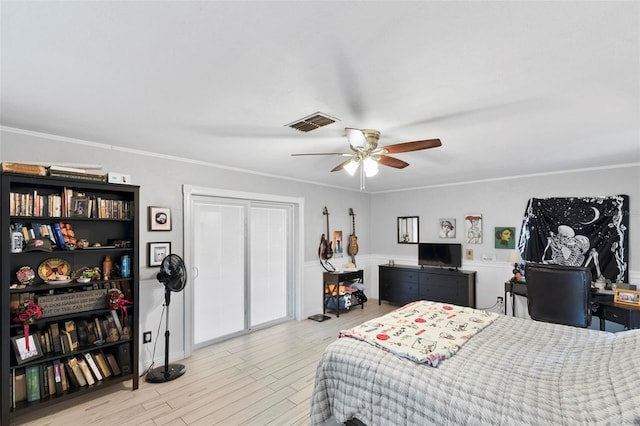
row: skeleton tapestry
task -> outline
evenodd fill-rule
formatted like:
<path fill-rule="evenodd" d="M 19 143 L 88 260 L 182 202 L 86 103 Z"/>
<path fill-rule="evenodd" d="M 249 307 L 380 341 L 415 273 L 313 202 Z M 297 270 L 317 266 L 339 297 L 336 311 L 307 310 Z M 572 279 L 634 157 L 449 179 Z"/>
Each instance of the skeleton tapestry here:
<path fill-rule="evenodd" d="M 530 199 L 527 206 L 521 229 L 518 247 L 524 261 L 571 266 L 589 266 L 594 280 L 607 280 L 611 282 L 628 282 L 628 249 L 629 197 L 624 195 L 601 197 L 585 197 Z"/>

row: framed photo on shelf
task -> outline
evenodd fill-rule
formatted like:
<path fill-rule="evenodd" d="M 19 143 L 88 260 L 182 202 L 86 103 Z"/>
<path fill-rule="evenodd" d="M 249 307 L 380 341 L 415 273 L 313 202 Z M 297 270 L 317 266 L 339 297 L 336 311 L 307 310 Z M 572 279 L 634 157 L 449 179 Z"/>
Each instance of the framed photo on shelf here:
<path fill-rule="evenodd" d="M 80 196 L 73 196 L 70 200 L 70 209 L 69 213 L 71 217 L 89 217 L 90 213 L 89 208 L 89 198 Z"/>
<path fill-rule="evenodd" d="M 165 207 L 149 206 L 148 209 L 149 231 L 171 231 L 171 212 L 170 208 Z"/>
<path fill-rule="evenodd" d="M 40 343 L 40 336 L 39 332 L 29 333 L 29 348 L 27 351 L 26 343 L 26 339 L 24 335 L 15 336 L 11 338 L 12 347 L 13 347 L 18 364 L 22 364 L 41 357 L 44 355 Z"/>
<path fill-rule="evenodd" d="M 640 291 L 620 288 L 616 288 L 614 295 L 614 302 L 618 304 L 622 304 L 640 307 Z"/>
<path fill-rule="evenodd" d="M 171 242 L 153 242 L 148 244 L 148 261 L 147 263 L 149 267 L 159 267 L 162 263 L 163 259 L 171 253 Z"/>

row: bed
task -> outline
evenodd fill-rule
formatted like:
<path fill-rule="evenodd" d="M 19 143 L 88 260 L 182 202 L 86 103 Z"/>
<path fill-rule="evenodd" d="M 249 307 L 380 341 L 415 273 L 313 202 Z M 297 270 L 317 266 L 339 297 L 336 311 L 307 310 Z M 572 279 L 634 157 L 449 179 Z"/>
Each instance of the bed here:
<path fill-rule="evenodd" d="M 496 425 L 529 424 L 613 424 L 617 425 L 640 424 L 640 329 L 612 333 L 539 322 L 533 320 L 497 315 L 492 322 L 472 336 L 453 354 L 434 366 L 401 356 L 344 333 L 327 347 L 318 363 L 311 405 L 310 420 L 312 425 L 322 425 L 336 421 L 340 423 L 355 419 L 367 425 L 485 424 Z"/>

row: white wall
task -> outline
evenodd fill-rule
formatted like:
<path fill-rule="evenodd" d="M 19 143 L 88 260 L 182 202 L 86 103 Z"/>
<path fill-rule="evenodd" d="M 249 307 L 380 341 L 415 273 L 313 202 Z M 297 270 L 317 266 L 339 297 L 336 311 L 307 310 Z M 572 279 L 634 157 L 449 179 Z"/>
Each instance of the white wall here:
<path fill-rule="evenodd" d="M 164 296 L 163 288 L 156 279 L 157 268 L 146 268 L 146 246 L 148 242 L 171 241 L 173 253 L 183 255 L 182 184 L 197 186 L 305 198 L 304 228 L 305 240 L 302 282 L 297 283 L 303 295 L 302 318 L 322 311 L 322 269 L 317 260 L 317 250 L 326 225 L 322 210 L 325 205 L 329 209 L 331 230 L 342 230 L 345 240 L 351 230 L 350 207 L 355 211 L 359 249 L 358 266 L 364 268 L 368 297 L 378 299 L 377 266 L 393 258 L 397 264 L 417 264 L 417 245 L 397 245 L 397 216 L 420 216 L 420 241 L 437 241 L 438 218 L 455 217 L 460 227 L 464 213 L 483 213 L 485 234 L 489 235 L 495 226 L 519 227 L 527 199 L 535 197 L 625 194 L 630 195 L 630 282 L 640 284 L 640 215 L 637 202 L 640 198 L 640 166 L 543 176 L 536 176 L 387 193 L 368 194 L 215 167 L 210 165 L 136 152 L 123 151 L 108 145 L 4 128 L 0 128 L 0 161 L 12 162 L 73 163 L 102 164 L 104 172 L 109 171 L 130 174 L 134 184 L 140 185 L 141 216 L 140 251 L 140 290 L 141 330 L 152 330 L 155 339 L 162 338 L 164 327 L 157 333 Z M 504 283 L 510 276 L 511 267 L 508 263 L 508 251 L 493 249 L 493 238 L 487 238 L 484 244 L 468 246 L 474 249 L 475 260 L 464 262 L 463 268 L 478 271 L 477 307 L 493 306 L 497 296 L 503 295 Z M 172 294 L 170 322 L 171 334 L 170 356 L 172 360 L 181 359 L 185 346 L 180 339 L 185 310 L 181 293 Z M 147 232 L 147 206 L 151 205 L 171 207 L 173 226 L 170 232 Z M 151 361 L 153 344 L 141 345 L 141 368 L 146 368 Z M 481 262 L 481 254 L 496 254 L 496 262 Z M 155 354 L 156 361 L 162 361 L 164 348 L 161 340 Z M 346 253 L 344 258 L 332 260 L 337 267 L 349 261 Z M 457 241 L 462 242 L 462 234 L 458 233 Z"/>
<path fill-rule="evenodd" d="M 640 206 L 640 165 L 628 167 L 515 178 L 376 194 L 371 199 L 371 223 L 375 225 L 371 233 L 373 253 L 384 262 L 394 258 L 396 263 L 417 264 L 417 246 L 397 244 L 396 221 L 398 216 L 420 216 L 420 242 L 463 242 L 463 249 L 472 248 L 474 253 L 473 261 L 463 260 L 463 269 L 477 270 L 477 307 L 493 306 L 497 296 L 503 295 L 505 281 L 511 277 L 511 266 L 508 262 L 511 250 L 494 249 L 493 227 L 514 226 L 518 235 L 528 199 L 533 198 L 626 194 L 630 196 L 629 239 L 630 243 L 629 256 L 630 282 L 640 285 Z M 463 218 L 466 213 L 481 213 L 483 217 L 484 244 L 464 244 Z M 457 228 L 456 239 L 439 239 L 439 218 L 456 218 Z M 495 255 L 496 261 L 483 261 L 483 255 Z"/>

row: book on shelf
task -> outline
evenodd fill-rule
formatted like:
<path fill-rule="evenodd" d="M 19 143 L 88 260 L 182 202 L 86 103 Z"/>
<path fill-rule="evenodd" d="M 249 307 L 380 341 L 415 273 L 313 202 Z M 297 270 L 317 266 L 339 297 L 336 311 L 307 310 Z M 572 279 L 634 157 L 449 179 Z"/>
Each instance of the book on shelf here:
<path fill-rule="evenodd" d="M 123 374 L 127 374 L 132 372 L 131 365 L 131 354 L 130 343 L 126 343 L 118 346 L 117 349 L 117 359 L 119 367 Z"/>
<path fill-rule="evenodd" d="M 108 352 L 104 354 L 106 358 L 110 368 L 112 371 L 114 375 L 120 375 L 121 373 L 118 363 L 114 354 Z"/>
<path fill-rule="evenodd" d="M 56 394 L 56 381 L 53 362 L 46 365 L 46 370 L 48 382 L 47 386 L 48 392 L 48 396 L 52 396 Z"/>
<path fill-rule="evenodd" d="M 63 250 L 66 249 L 65 243 L 64 236 L 62 233 L 62 229 L 60 225 L 60 223 L 56 222 L 54 224 L 53 222 L 54 235 L 58 248 Z"/>
<path fill-rule="evenodd" d="M 78 334 L 76 328 L 75 322 L 72 320 L 68 320 L 64 322 L 64 327 L 66 332 L 71 340 L 71 350 L 73 351 L 78 350 L 79 346 Z"/>
<path fill-rule="evenodd" d="M 94 358 L 91 353 L 87 352 L 83 354 L 83 355 L 94 377 L 99 381 L 103 380 L 103 377 L 101 372 Z"/>
<path fill-rule="evenodd" d="M 4 173 L 11 173 L 32 175 L 39 176 L 46 176 L 47 172 L 46 167 L 41 165 L 36 164 L 20 163 L 6 162 L 2 162 L 0 165 L 1 171 Z"/>
<path fill-rule="evenodd" d="M 112 373 L 109 367 L 107 359 L 101 351 L 99 351 L 94 353 L 93 352 L 93 356 L 103 377 L 108 378 L 106 377 L 110 377 Z"/>
<path fill-rule="evenodd" d="M 88 328 L 88 324 L 86 320 L 77 320 L 76 323 L 76 327 L 78 338 L 78 343 L 80 348 L 86 347 L 93 343 L 89 341 Z"/>
<path fill-rule="evenodd" d="M 57 353 L 61 353 L 62 351 L 62 346 L 60 338 L 59 327 L 57 322 L 53 322 L 49 324 L 49 333 L 51 336 L 51 340 L 53 348 L 53 351 Z"/>
<path fill-rule="evenodd" d="M 94 317 L 95 328 L 96 334 L 99 340 L 103 340 L 104 342 L 106 332 L 103 329 L 102 323 L 100 319 L 96 317 L 95 319 Z"/>
<path fill-rule="evenodd" d="M 88 383 L 86 377 L 80 367 L 80 365 L 77 359 L 73 357 L 68 359 L 68 364 L 72 372 L 78 387 L 82 387 L 87 386 Z"/>
<path fill-rule="evenodd" d="M 64 366 L 64 373 L 66 374 L 67 380 L 67 384 L 71 386 L 69 387 L 77 388 L 81 387 L 81 386 L 71 365 L 70 360 L 67 360 L 61 364 L 65 365 Z"/>
<path fill-rule="evenodd" d="M 111 310 L 111 314 L 113 318 L 113 321 L 117 329 L 119 334 L 122 335 L 123 331 L 122 325 L 119 317 L 118 314 L 117 310 L 113 309 L 115 310 Z"/>
<path fill-rule="evenodd" d="M 58 170 L 49 170 L 49 176 L 54 177 L 58 177 L 80 179 L 94 181 L 103 182 L 107 181 L 107 174 L 98 174 L 86 172 L 78 172 Z"/>
<path fill-rule="evenodd" d="M 90 368 L 86 360 L 81 357 L 78 357 L 77 359 L 76 357 L 77 363 L 81 371 L 84 376 L 86 381 L 89 386 L 93 385 L 96 382 L 94 377 L 91 372 Z"/>
<path fill-rule="evenodd" d="M 13 397 L 15 402 L 27 401 L 26 373 L 24 369 L 14 369 L 14 374 Z"/>
<path fill-rule="evenodd" d="M 59 360 L 53 360 L 53 375 L 55 394 L 60 395 L 64 392 L 63 378 L 64 370 Z"/>
<path fill-rule="evenodd" d="M 40 398 L 40 369 L 39 365 L 30 365 L 25 368 L 25 372 L 27 397 L 28 402 L 38 401 Z"/>

